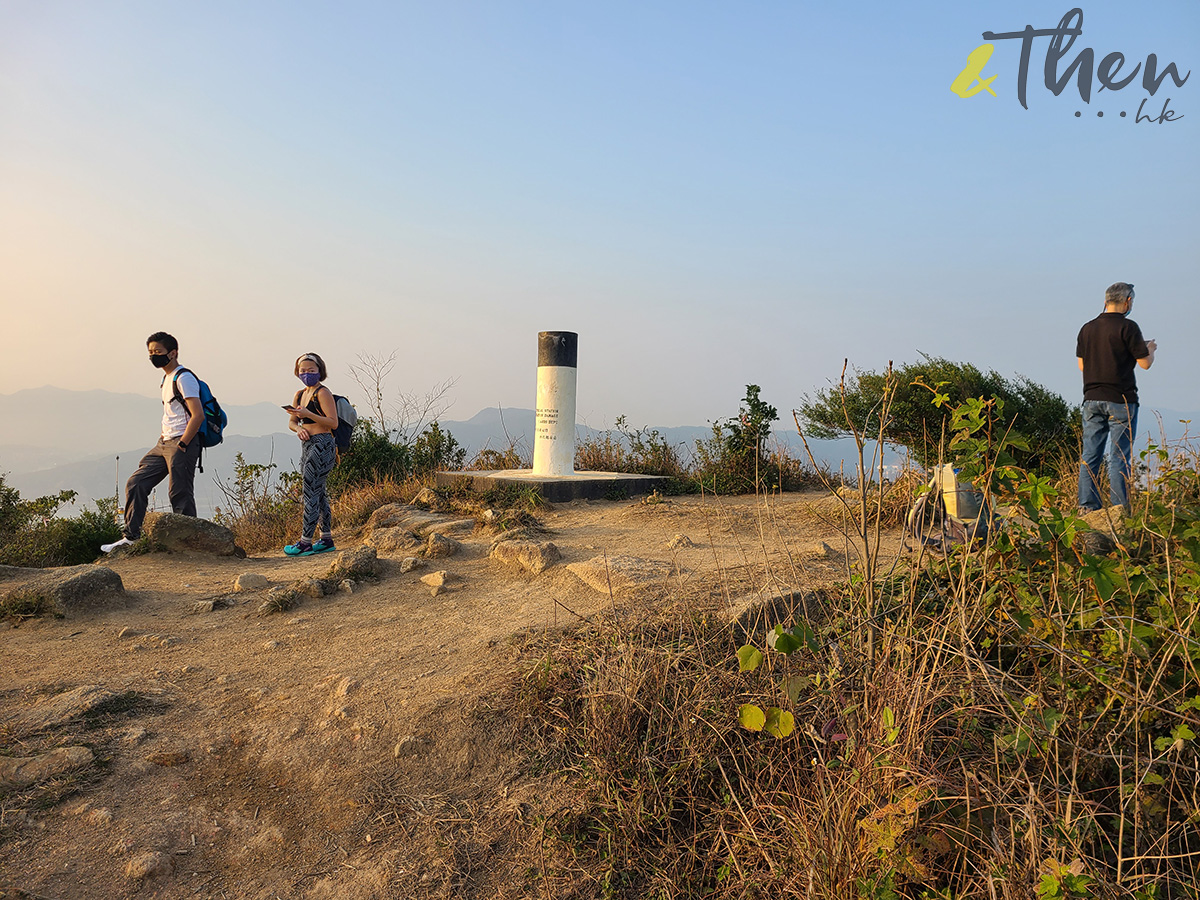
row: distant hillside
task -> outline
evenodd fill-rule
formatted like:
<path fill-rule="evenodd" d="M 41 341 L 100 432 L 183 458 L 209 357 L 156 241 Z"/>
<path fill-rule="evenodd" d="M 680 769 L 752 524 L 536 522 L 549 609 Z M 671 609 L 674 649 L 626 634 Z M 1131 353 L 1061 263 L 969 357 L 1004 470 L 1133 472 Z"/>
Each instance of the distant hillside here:
<path fill-rule="evenodd" d="M 39 451 L 48 451 L 38 467 L 114 453 L 156 436 L 163 410 L 157 397 L 101 390 L 73 391 L 47 386 L 0 395 L 0 422 L 6 423 L 3 433 L 8 440 L 0 440 L 0 470 L 25 471 L 37 462 Z M 223 406 L 230 420 L 229 433 L 253 437 L 286 430 L 286 414 L 276 405 L 265 402 L 248 406 Z"/>

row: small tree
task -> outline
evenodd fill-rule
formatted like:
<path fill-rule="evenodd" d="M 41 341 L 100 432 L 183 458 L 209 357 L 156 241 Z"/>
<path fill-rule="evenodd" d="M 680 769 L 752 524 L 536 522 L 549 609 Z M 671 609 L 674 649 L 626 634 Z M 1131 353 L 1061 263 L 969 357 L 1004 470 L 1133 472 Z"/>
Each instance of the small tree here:
<path fill-rule="evenodd" d="M 696 442 L 696 464 L 697 474 L 703 487 L 721 493 L 754 492 L 760 481 L 774 483 L 777 479 L 770 476 L 769 462 L 764 449 L 771 430 L 772 423 L 778 419 L 777 409 L 761 400 L 759 385 L 746 385 L 746 394 L 737 416 L 720 423 L 713 423 L 713 438 Z"/>
<path fill-rule="evenodd" d="M 906 364 L 893 372 L 896 385 L 894 398 L 882 423 L 880 417 L 887 378 L 886 373 L 856 372 L 846 382 L 844 393 L 839 386 L 818 391 L 813 399 L 806 397 L 799 410 L 809 436 L 830 439 L 848 436 L 847 418 L 855 424 L 860 433 L 883 434 L 886 440 L 906 447 L 920 464 L 928 468 L 938 462 L 943 433 L 949 424 L 949 409 L 972 398 L 1002 400 L 1007 420 L 1003 424 L 1027 439 L 1030 450 L 1016 452 L 1018 463 L 1030 469 L 1051 468 L 1057 459 L 1077 443 L 1078 411 L 1057 394 L 1021 375 L 1009 380 L 994 371 L 983 372 L 969 363 L 956 363 L 942 358 L 923 355 L 923 361 Z M 934 406 L 933 386 L 950 399 L 941 407 Z"/>

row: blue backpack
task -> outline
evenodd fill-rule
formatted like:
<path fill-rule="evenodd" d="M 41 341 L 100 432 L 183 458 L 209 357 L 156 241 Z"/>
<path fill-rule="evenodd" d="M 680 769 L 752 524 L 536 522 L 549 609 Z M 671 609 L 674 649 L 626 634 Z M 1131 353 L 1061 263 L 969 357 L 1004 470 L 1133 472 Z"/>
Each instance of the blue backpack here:
<path fill-rule="evenodd" d="M 200 446 L 204 448 L 215 446 L 223 441 L 223 433 L 228 421 L 227 416 L 205 381 L 197 379 L 199 386 L 199 396 L 204 416 L 204 420 L 197 435 Z M 180 366 L 174 373 L 172 385 L 175 398 L 186 410 L 186 404 L 177 383 L 181 373 L 191 371 Z"/>

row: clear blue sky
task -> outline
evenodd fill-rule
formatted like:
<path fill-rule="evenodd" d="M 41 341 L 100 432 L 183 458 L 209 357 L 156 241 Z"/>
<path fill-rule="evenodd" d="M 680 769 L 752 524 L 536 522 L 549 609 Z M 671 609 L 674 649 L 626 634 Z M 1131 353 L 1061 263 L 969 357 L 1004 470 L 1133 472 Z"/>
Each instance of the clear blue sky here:
<path fill-rule="evenodd" d="M 1070 5 L 1044 3 L 521 3 L 71 2 L 0 0 L 0 295 L 5 317 L 0 393 L 46 384 L 152 393 L 157 383 L 142 341 L 160 327 L 180 337 L 183 355 L 229 404 L 291 398 L 293 358 L 313 349 L 330 361 L 333 386 L 354 393 L 344 368 L 361 352 L 401 351 L 396 384 L 412 391 L 455 376 L 453 419 L 492 405 L 533 407 L 537 330 L 580 332 L 579 414 L 596 427 L 624 412 L 636 424 L 695 424 L 732 414 L 749 381 L 783 412 L 839 373 L 844 358 L 865 369 L 916 358 L 919 350 L 1031 377 L 1077 400 L 1074 336 L 1116 279 L 1137 284 L 1135 318 L 1159 345 L 1159 361 L 1139 379 L 1147 405 L 1199 409 L 1200 74 L 1148 96 L 1139 77 L 1121 91 L 1101 90 L 1083 104 L 1073 80 L 1057 98 L 1042 84 L 1047 38 L 1033 43 L 1026 111 L 1016 100 L 1018 41 L 999 41 L 984 71 L 999 96 L 958 97 L 949 88 L 984 32 L 1054 27 Z M 1151 53 L 1185 73 L 1200 65 L 1200 4 L 1176 2 L 1084 4 L 1083 31 L 1064 62 L 1086 47 L 1126 54 L 1124 75 Z M 1176 122 L 1134 122 L 1140 102 L 1156 116 L 1169 96 Z"/>

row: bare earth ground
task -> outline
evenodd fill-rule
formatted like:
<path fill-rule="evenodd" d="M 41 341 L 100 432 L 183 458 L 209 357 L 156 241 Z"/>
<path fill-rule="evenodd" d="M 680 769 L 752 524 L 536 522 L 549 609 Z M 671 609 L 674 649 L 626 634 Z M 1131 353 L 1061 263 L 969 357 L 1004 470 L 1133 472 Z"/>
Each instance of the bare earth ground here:
<path fill-rule="evenodd" d="M 0 897 L 99 898 L 229 898 L 520 897 L 541 895 L 527 852 L 536 816 L 562 787 L 560 778 L 524 772 L 501 703 L 528 665 L 520 660 L 522 635 L 620 615 L 638 605 L 674 603 L 717 612 L 739 595 L 829 583 L 845 576 L 846 546 L 835 521 L 815 512 L 814 495 L 787 495 L 764 506 L 753 498 L 681 498 L 564 504 L 538 516 L 564 559 L 535 577 L 487 558 L 494 536 L 477 529 L 459 554 L 403 575 L 398 553 L 385 563 L 382 580 L 265 617 L 256 612 L 263 595 L 249 592 L 232 608 L 193 613 L 195 601 L 228 593 L 237 574 L 256 571 L 279 585 L 325 572 L 333 554 L 302 559 L 268 556 L 243 560 L 187 554 L 154 554 L 112 561 L 129 595 L 120 607 L 5 624 L 0 637 L 0 749 L 12 756 L 31 756 L 57 746 L 88 746 L 97 761 L 83 772 L 0 798 Z M 102 716 L 49 732 L 22 734 L 12 719 L 56 693 L 95 684 L 121 696 Z M 668 561 L 676 568 L 663 582 L 609 596 L 586 585 L 565 566 L 603 554 Z M 126 867 L 156 851 L 163 873 L 138 878 Z M 435 568 L 456 576 L 437 597 L 418 578 Z M 695 548 L 666 549 L 677 534 L 687 535 Z M 897 552 L 899 537 L 885 535 L 885 554 Z M 339 536 L 339 547 L 357 543 L 350 534 Z"/>

